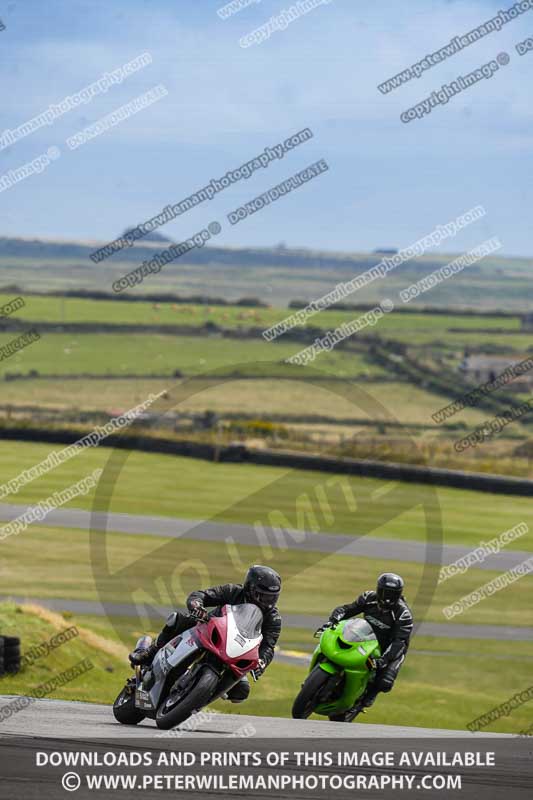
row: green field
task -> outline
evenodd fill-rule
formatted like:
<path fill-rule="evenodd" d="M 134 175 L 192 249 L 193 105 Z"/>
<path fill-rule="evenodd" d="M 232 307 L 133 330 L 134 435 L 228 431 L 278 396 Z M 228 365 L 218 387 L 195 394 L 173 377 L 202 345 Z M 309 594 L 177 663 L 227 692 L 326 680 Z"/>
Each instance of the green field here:
<path fill-rule="evenodd" d="M 291 309 L 275 308 L 250 308 L 239 306 L 224 306 L 102 300 L 33 296 L 25 297 L 26 306 L 17 312 L 17 317 L 32 323 L 42 322 L 67 323 L 89 323 L 159 325 L 183 325 L 199 327 L 210 321 L 225 330 L 253 328 L 264 330 L 295 312 Z M 492 342 L 497 334 L 475 332 L 480 329 L 502 329 L 509 332 L 499 338 L 499 344 L 520 350 L 533 346 L 532 336 L 521 332 L 520 318 L 494 315 L 480 317 L 449 314 L 397 313 L 393 312 L 381 319 L 376 327 L 368 329 L 368 333 L 404 342 L 411 345 L 420 345 L 435 341 L 453 348 Z M 309 324 L 325 331 L 357 318 L 363 311 L 339 311 L 332 308 L 309 317 Z M 0 294 L 0 305 L 12 300 L 14 295 Z M 450 328 L 462 328 L 472 332 L 450 333 Z"/>
<path fill-rule="evenodd" d="M 153 334 L 64 334 L 46 333 L 37 341 L 0 363 L 0 374 L 36 370 L 43 375 L 77 375 L 84 374 L 107 375 L 171 375 L 177 370 L 186 375 L 194 375 L 222 370 L 222 374 L 230 374 L 237 370 L 261 374 L 300 375 L 300 368 L 282 362 L 302 349 L 303 345 L 282 342 L 274 345 L 260 340 L 230 339 L 213 334 L 206 338 Z M 321 354 L 314 364 L 318 371 L 348 378 L 363 374 L 384 374 L 381 369 L 367 361 L 362 354 L 341 350 Z M 6 345 L 17 337 L 12 333 L 1 333 L 0 346 Z"/>
<path fill-rule="evenodd" d="M 458 459 L 453 447 L 455 436 L 448 424 L 436 427 L 430 415 L 450 402 L 454 393 L 453 372 L 469 347 L 507 354 L 511 360 L 519 358 L 531 347 L 531 334 L 521 333 L 520 316 L 462 316 L 457 314 L 391 313 L 366 332 L 382 341 L 379 352 L 363 337 L 353 336 L 349 348 L 320 353 L 308 370 L 285 362 L 308 343 L 292 343 L 284 336 L 272 343 L 261 338 L 260 331 L 287 315 L 287 309 L 99 300 L 30 296 L 15 317 L 39 328 L 39 322 L 71 322 L 161 325 L 163 332 L 150 331 L 131 333 L 125 328 L 114 333 L 77 332 L 73 333 L 43 331 L 41 339 L 0 363 L 0 376 L 4 376 L 3 406 L 37 406 L 76 411 L 114 411 L 135 405 L 151 392 L 166 388 L 175 393 L 181 377 L 232 376 L 232 380 L 219 386 L 216 380 L 192 388 L 196 394 L 177 408 L 189 414 L 212 411 L 220 415 L 260 417 L 292 425 L 289 435 L 296 448 L 312 449 L 317 441 L 354 457 L 423 463 L 428 453 L 437 466 L 521 475 L 527 473 L 527 462 L 516 458 L 516 443 L 527 439 L 530 429 L 517 421 L 481 451 L 471 451 Z M 312 317 L 309 323 L 325 330 L 357 317 L 361 312 L 326 311 Z M 466 408 L 454 417 L 450 425 L 473 428 L 492 416 L 485 409 Z M 411 426 L 422 447 L 418 453 L 382 425 L 387 422 Z M 333 425 L 370 422 L 377 430 L 312 430 L 316 423 Z M 164 328 L 177 322 L 198 328 L 199 335 L 177 335 Z M 408 356 L 419 364 L 417 378 L 397 350 L 408 345 Z M 229 335 L 199 327 L 209 321 L 225 329 Z M 431 450 L 421 438 L 427 434 L 440 440 Z M 0 346 L 9 343 L 16 334 L 5 331 L 0 335 Z M 506 406 L 502 390 L 491 397 L 503 410 Z M 448 366 L 440 390 L 434 389 L 444 365 Z M 423 369 L 433 370 L 434 382 L 423 380 Z M 383 349 L 390 355 L 390 366 L 383 366 Z M 354 393 L 354 403 L 342 397 L 346 390 Z M 381 441 L 362 441 L 369 432 Z M 13 296 L 3 294 L 0 303 L 8 302 Z M 349 438 L 356 439 L 355 449 L 349 449 Z M 245 334 L 251 327 L 255 331 L 251 339 Z M 465 328 L 465 333 L 451 332 L 453 328 Z"/>
<path fill-rule="evenodd" d="M 388 381 L 353 383 L 351 389 L 334 381 L 330 382 L 317 376 L 308 380 L 295 378 L 257 379 L 240 380 L 236 377 L 224 382 L 198 376 L 198 381 L 186 382 L 188 399 L 180 400 L 179 380 L 165 379 L 98 379 L 73 378 L 67 381 L 34 379 L 6 382 L 2 389 L 2 405 L 26 406 L 31 404 L 32 397 L 38 396 L 41 405 L 68 409 L 86 409 L 113 412 L 117 409 L 125 410 L 143 401 L 152 393 L 168 391 L 171 398 L 175 398 L 174 410 L 198 413 L 209 409 L 219 414 L 241 414 L 267 418 L 274 417 L 298 420 L 306 414 L 334 422 L 341 420 L 377 421 L 419 425 L 436 428 L 430 415 L 449 402 L 449 398 L 420 388 L 406 382 Z M 474 408 L 466 408 L 452 421 L 474 427 L 487 419 L 490 413 Z M 521 429 L 521 424 L 517 423 L 504 431 L 503 438 Z M 357 426 L 348 433 L 353 437 L 358 430 Z M 358 356 L 355 354 L 353 369 L 357 368 Z M 268 366 L 269 373 L 276 369 Z"/>
<path fill-rule="evenodd" d="M 33 525 L 30 529 L 2 541 L 2 593 L 16 597 L 23 585 L 28 563 L 32 563 L 31 584 L 25 583 L 25 591 L 30 597 L 55 598 L 161 605 L 168 607 L 183 606 L 188 595 L 195 587 L 240 581 L 249 565 L 267 560 L 263 548 L 240 545 L 233 546 L 184 538 L 169 540 L 159 537 L 112 533 L 94 535 L 107 554 L 109 573 L 101 566 L 99 551 L 91 549 L 88 532 Z M 392 569 L 388 558 L 357 558 L 316 552 L 273 549 L 268 555 L 268 561 L 284 577 L 284 587 L 280 605 L 281 614 L 327 615 L 332 608 L 353 598 L 362 591 L 374 585 L 378 574 Z M 472 569 L 437 586 L 438 567 L 434 567 L 422 587 L 424 564 L 407 562 L 394 563 L 406 582 L 406 596 L 414 605 L 415 616 L 423 614 L 419 590 L 429 599 L 427 592 L 436 590 L 424 620 L 435 622 L 448 622 L 443 609 L 498 576 L 498 572 Z M 504 626 L 531 626 L 530 599 L 533 588 L 533 576 L 526 576 L 451 619 L 451 624 L 496 624 Z"/>
<path fill-rule="evenodd" d="M 321 533 L 335 532 L 355 535 L 363 529 L 371 531 L 372 536 L 400 539 L 424 540 L 426 531 L 423 502 L 441 512 L 445 544 L 477 545 L 523 521 L 529 524 L 531 532 L 508 546 L 519 550 L 533 550 L 533 511 L 529 498 L 499 495 L 442 487 L 435 487 L 346 476 L 330 476 L 320 472 L 285 470 L 281 468 L 218 463 L 165 455 L 130 452 L 114 487 L 110 504 L 110 511 L 191 519 L 215 519 L 253 525 L 256 520 L 268 521 L 272 510 L 282 513 L 293 527 L 309 528 L 309 518 L 303 515 L 303 498 L 308 497 Z M 75 482 L 106 463 L 114 451 L 103 447 L 88 450 L 28 484 L 17 493 L 6 496 L 2 502 L 34 503 Z M 5 451 L 0 468 L 0 479 L 3 483 L 45 459 L 54 447 L 20 442 Z M 333 511 L 333 522 L 327 522 L 317 500 L 317 487 L 322 487 Z M 91 508 L 91 495 L 77 497 L 70 505 L 87 509 Z"/>
<path fill-rule="evenodd" d="M 24 298 L 26 305 L 17 312 L 17 317 L 25 320 L 62 323 L 99 322 L 108 324 L 183 325 L 201 326 L 209 320 L 226 329 L 269 326 L 281 321 L 296 310 L 268 307 L 221 306 L 205 304 L 158 302 L 139 302 L 85 299 L 79 298 L 29 295 Z M 432 329 L 434 333 L 444 332 L 450 327 L 473 328 L 493 328 L 519 332 L 520 320 L 518 315 L 514 317 L 490 315 L 480 317 L 449 314 L 393 313 L 380 321 L 380 327 L 389 331 L 410 333 L 414 331 Z M 351 319 L 361 311 L 339 311 L 334 308 L 312 316 L 312 325 L 324 328 L 336 326 Z M 0 306 L 10 301 L 14 294 L 0 294 Z"/>
<path fill-rule="evenodd" d="M 245 376 L 247 381 L 210 389 L 184 406 L 187 411 L 213 410 L 219 413 L 296 417 L 302 409 L 324 421 L 366 417 L 378 421 L 389 419 L 424 426 L 442 436 L 447 427 L 436 428 L 430 415 L 450 402 L 453 391 L 453 378 L 448 379 L 450 390 L 430 391 L 422 379 L 411 383 L 404 370 L 400 375 L 378 362 L 379 358 L 365 338 L 351 337 L 350 350 L 338 348 L 319 354 L 309 369 L 287 364 L 285 360 L 307 345 L 280 337 L 274 343 L 265 341 L 258 332 L 286 316 L 287 309 L 209 306 L 28 296 L 25 305 L 15 316 L 39 328 L 39 321 L 102 323 L 153 325 L 187 324 L 197 327 L 210 320 L 234 336 L 203 330 L 200 336 L 183 336 L 168 332 L 129 333 L 126 329 L 112 333 L 43 331 L 41 339 L 0 363 L 0 377 L 5 375 L 3 404 L 28 405 L 29 396 L 36 396 L 38 405 L 95 410 L 131 406 L 156 386 L 145 382 L 153 375 L 158 388 L 162 386 L 160 377 L 213 375 Z M 391 313 L 367 332 L 382 339 L 386 348 L 409 345 L 409 354 L 438 375 L 444 363 L 453 371 L 469 346 L 506 353 L 515 361 L 532 347 L 532 334 L 522 333 L 520 318 L 499 316 L 476 317 L 450 314 Z M 346 385 L 323 383 L 329 375 L 337 380 L 356 381 L 361 392 L 370 397 L 365 412 L 339 397 Z M 309 323 L 325 330 L 357 317 L 361 312 L 326 311 L 312 317 Z M 468 408 L 456 415 L 452 422 L 474 427 L 491 415 L 482 409 Z M 501 439 L 528 435 L 519 422 L 504 431 Z M 15 332 L 0 333 L 0 346 L 15 339 Z M 45 376 L 69 376 L 66 392 L 62 384 Z M 256 332 L 252 338 L 241 335 L 252 326 Z M 0 295 L 0 304 L 13 299 L 12 295 Z M 10 379 L 31 374 L 35 376 L 23 381 Z M 464 328 L 467 333 L 452 333 L 451 328 Z M 321 387 L 310 386 L 315 376 Z M 509 459 L 511 451 L 497 456 Z M 501 392 L 493 396 L 505 402 Z"/>

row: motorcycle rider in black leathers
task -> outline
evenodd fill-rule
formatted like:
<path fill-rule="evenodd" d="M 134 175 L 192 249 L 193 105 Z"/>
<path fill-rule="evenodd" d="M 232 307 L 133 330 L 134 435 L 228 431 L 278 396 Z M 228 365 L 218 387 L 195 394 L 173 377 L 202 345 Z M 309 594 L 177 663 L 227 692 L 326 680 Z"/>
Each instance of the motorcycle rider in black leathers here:
<path fill-rule="evenodd" d="M 281 631 L 281 618 L 276 605 L 281 591 L 281 579 L 278 573 L 269 567 L 254 564 L 248 570 L 243 584 L 226 584 L 191 592 L 186 602 L 189 614 L 176 611 L 170 614 L 164 627 L 152 645 L 148 648 L 133 651 L 129 657 L 131 665 L 150 665 L 158 650 L 179 634 L 201 622 L 208 619 L 207 607 L 219 607 L 227 604 L 236 605 L 251 603 L 257 605 L 263 613 L 262 640 L 259 649 L 259 665 L 253 672 L 255 680 L 259 678 L 274 657 L 274 649 Z M 247 677 L 243 676 L 226 694 L 227 699 L 235 703 L 243 702 L 249 695 L 250 687 Z"/>
<path fill-rule="evenodd" d="M 380 645 L 382 656 L 376 660 L 376 672 L 374 680 L 370 682 L 364 694 L 357 702 L 353 709 L 345 714 L 334 717 L 337 721 L 351 721 L 359 712 L 372 705 L 379 692 L 390 692 L 405 658 L 413 628 L 413 618 L 412 613 L 403 595 L 404 581 L 399 575 L 392 573 L 384 573 L 378 577 L 376 591 L 367 591 L 362 594 L 352 603 L 336 607 L 330 615 L 330 622 L 335 624 L 344 619 L 350 618 L 362 613 L 365 619 L 372 627 Z"/>

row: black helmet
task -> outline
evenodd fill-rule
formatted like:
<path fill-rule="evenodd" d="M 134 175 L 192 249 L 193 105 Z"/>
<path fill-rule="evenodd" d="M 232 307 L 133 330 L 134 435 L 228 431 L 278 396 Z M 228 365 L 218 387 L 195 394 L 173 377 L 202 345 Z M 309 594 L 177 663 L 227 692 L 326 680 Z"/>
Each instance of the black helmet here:
<path fill-rule="evenodd" d="M 404 581 L 399 575 L 392 573 L 383 573 L 378 578 L 376 591 L 378 603 L 381 607 L 393 607 L 401 597 L 404 587 Z"/>
<path fill-rule="evenodd" d="M 269 567 L 258 565 L 254 565 L 249 568 L 245 578 L 244 587 L 245 592 L 248 598 L 262 609 L 267 610 L 273 608 L 277 603 L 281 590 L 281 579 L 278 573 Z"/>

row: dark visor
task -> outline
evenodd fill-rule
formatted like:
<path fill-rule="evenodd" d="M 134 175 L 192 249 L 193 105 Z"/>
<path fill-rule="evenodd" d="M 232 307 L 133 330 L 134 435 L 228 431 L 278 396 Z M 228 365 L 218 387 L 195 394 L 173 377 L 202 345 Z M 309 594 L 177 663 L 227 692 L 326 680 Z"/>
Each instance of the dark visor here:
<path fill-rule="evenodd" d="M 397 587 L 385 587 L 379 589 L 378 596 L 384 602 L 398 599 L 401 593 L 401 589 Z"/>
<path fill-rule="evenodd" d="M 275 605 L 279 597 L 279 591 L 272 591 L 270 592 L 259 589 L 254 589 L 253 594 L 254 598 L 262 605 L 269 606 Z"/>

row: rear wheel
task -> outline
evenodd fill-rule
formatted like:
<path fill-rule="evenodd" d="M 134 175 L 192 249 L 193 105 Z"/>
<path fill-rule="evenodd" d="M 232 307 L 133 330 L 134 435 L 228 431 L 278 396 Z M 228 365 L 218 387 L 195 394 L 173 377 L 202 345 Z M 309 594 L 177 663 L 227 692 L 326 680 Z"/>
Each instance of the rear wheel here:
<path fill-rule="evenodd" d="M 125 686 L 116 699 L 113 706 L 113 713 L 116 720 L 122 724 L 129 725 L 136 725 L 145 718 L 145 714 L 135 706 L 135 692 L 129 690 Z"/>
<path fill-rule="evenodd" d="M 315 667 L 307 677 L 299 693 L 294 701 L 292 709 L 292 717 L 296 719 L 306 719 L 311 715 L 318 704 L 324 700 L 318 697 L 330 679 L 331 675 L 318 666 Z"/>
<path fill-rule="evenodd" d="M 219 677 L 210 669 L 202 669 L 192 688 L 186 688 L 183 695 L 171 692 L 158 708 L 156 714 L 156 723 L 159 729 L 169 729 L 178 725 L 188 719 L 191 714 L 207 705 L 214 694 L 219 682 Z"/>

